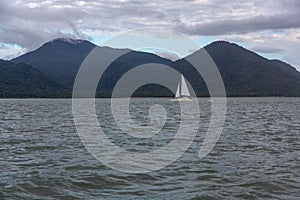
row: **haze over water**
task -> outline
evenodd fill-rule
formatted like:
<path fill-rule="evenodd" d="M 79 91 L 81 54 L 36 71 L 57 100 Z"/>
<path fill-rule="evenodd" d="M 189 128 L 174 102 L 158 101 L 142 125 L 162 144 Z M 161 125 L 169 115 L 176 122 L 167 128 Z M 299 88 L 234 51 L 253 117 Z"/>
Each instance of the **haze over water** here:
<path fill-rule="evenodd" d="M 228 98 L 227 117 L 221 137 L 212 151 L 203 159 L 198 158 L 198 153 L 209 122 L 210 112 L 208 99 L 199 99 L 201 112 L 200 128 L 194 142 L 181 158 L 163 169 L 154 172 L 143 174 L 129 174 L 110 169 L 94 158 L 83 145 L 76 131 L 73 119 L 70 99 L 28 99 L 18 100 L 4 99 L 0 101 L 0 199 L 137 199 L 146 198 L 169 199 L 278 199 L 297 199 L 300 195 L 300 178 L 299 174 L 300 164 L 299 154 L 300 144 L 300 98 Z M 168 119 L 162 131 L 151 139 L 139 139 L 131 137 L 121 131 L 112 119 L 111 113 L 107 112 L 110 108 L 110 99 L 97 99 L 96 103 L 98 118 L 103 130 L 114 143 L 127 150 L 144 152 L 153 150 L 166 144 L 172 139 L 179 125 L 180 113 L 178 104 L 164 98 L 158 99 L 146 99 L 140 98 L 131 100 L 131 114 L 136 123 L 147 125 L 149 121 L 148 114 L 149 105 L 160 104 L 164 106 L 168 114 Z"/>

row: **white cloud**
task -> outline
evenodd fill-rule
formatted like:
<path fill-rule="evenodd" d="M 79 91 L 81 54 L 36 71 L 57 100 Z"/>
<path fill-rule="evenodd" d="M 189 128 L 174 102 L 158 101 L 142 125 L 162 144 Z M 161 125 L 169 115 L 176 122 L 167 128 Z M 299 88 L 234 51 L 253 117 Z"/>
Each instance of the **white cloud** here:
<path fill-rule="evenodd" d="M 4 0 L 0 2 L 0 43 L 18 45 L 22 49 L 33 50 L 46 41 L 59 37 L 72 37 L 84 39 L 92 39 L 86 34 L 115 34 L 122 31 L 134 28 L 152 27 L 173 28 L 192 35 L 213 35 L 217 39 L 221 38 L 231 40 L 235 42 L 246 42 L 251 49 L 269 54 L 275 52 L 290 63 L 300 65 L 300 59 L 297 55 L 300 38 L 299 30 L 300 24 L 300 0 L 257 0 L 249 1 L 243 0 L 239 1 L 229 0 L 168 0 L 164 1 L 158 0 L 147 1 L 141 0 L 74 0 L 45 0 L 41 1 L 35 0 L 20 0 L 15 2 Z M 12 54 L 1 51 L 0 58 Z M 12 47 L 10 51 L 21 52 Z"/>
<path fill-rule="evenodd" d="M 26 49 L 16 45 L 2 44 L 0 44 L 0 54 L 2 57 L 2 59 L 10 59 L 10 58 L 18 56 L 26 52 Z"/>

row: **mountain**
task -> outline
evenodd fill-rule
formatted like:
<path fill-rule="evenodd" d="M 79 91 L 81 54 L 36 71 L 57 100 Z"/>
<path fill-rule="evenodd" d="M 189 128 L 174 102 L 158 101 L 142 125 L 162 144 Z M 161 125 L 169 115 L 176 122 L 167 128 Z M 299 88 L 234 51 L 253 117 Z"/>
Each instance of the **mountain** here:
<path fill-rule="evenodd" d="M 36 50 L 25 54 L 12 60 L 12 62 L 19 63 L 25 63 L 31 65 L 43 73 L 50 79 L 67 88 L 72 89 L 77 72 L 81 64 L 85 58 L 96 45 L 84 40 L 78 40 L 67 38 L 60 38 L 46 43 Z M 154 54 L 123 49 L 115 49 L 108 47 L 98 47 L 98 50 L 101 55 L 107 55 L 109 56 L 116 53 L 126 53 L 113 62 L 110 65 L 103 75 L 103 79 L 99 81 L 98 96 L 103 97 L 111 96 L 112 89 L 122 75 L 129 70 L 139 65 L 150 63 L 155 63 L 168 65 L 172 64 L 170 60 L 162 58 Z M 165 95 L 165 92 L 157 92 L 158 94 Z M 150 91 L 152 87 L 146 91 L 149 91 L 152 95 L 153 91 Z M 154 87 L 155 91 L 156 90 L 161 88 Z M 101 63 L 99 63 L 99 67 L 102 67 Z M 142 95 L 146 94 L 145 91 Z"/>
<path fill-rule="evenodd" d="M 216 64 L 221 75 L 225 86 L 227 96 L 300 96 L 300 72 L 291 66 L 281 61 L 275 60 L 269 60 L 236 44 L 223 41 L 218 41 L 210 44 L 204 48 Z M 172 64 L 173 67 L 185 74 L 186 78 L 191 82 L 196 91 L 197 96 L 208 96 L 208 90 L 201 76 L 197 74 L 191 65 L 186 60 L 197 60 L 201 54 L 202 49 L 185 58 L 177 61 Z"/>
<path fill-rule="evenodd" d="M 68 90 L 67 90 L 61 86 L 45 77 L 43 74 L 36 69 L 28 65 L 20 63 L 16 64 L 8 61 L 0 60 L 0 98 L 19 98 L 42 97 L 64 97 L 69 95 Z"/>
<path fill-rule="evenodd" d="M 278 60 L 269 60 L 236 44 L 223 41 L 216 41 L 204 47 L 218 67 L 224 82 L 227 96 L 300 96 L 300 72 L 288 64 Z M 91 50 L 97 46 L 87 41 L 61 38 L 46 43 L 36 50 L 11 60 L 16 63 L 22 62 L 31 65 L 42 72 L 46 77 L 71 90 L 78 70 L 82 62 Z M 171 67 L 182 73 L 191 84 L 195 90 L 197 96 L 209 96 L 208 90 L 201 76 L 195 70 L 187 60 L 192 59 L 199 60 L 203 48 L 186 57 L 174 62 L 150 53 L 133 51 L 129 51 L 117 59 L 107 68 L 99 82 L 97 93 L 97 97 L 110 97 L 113 89 L 120 77 L 125 73 L 136 66 L 149 63 L 166 65 Z M 149 84 L 140 88 L 135 92 L 134 96 L 174 96 L 171 91 L 163 87 Z M 107 47 L 99 47 L 99 51 L 104 55 L 108 55 L 124 51 L 124 49 L 115 49 Z M 101 62 L 98 67 L 102 67 Z M 161 72 L 157 72 L 158 77 Z"/>
<path fill-rule="evenodd" d="M 110 64 L 103 74 L 99 82 L 97 90 L 97 97 L 110 97 L 112 93 L 113 89 L 117 82 L 125 73 L 134 68 L 141 65 L 146 64 L 153 66 L 156 66 L 160 64 L 170 66 L 172 62 L 170 60 L 163 58 L 151 53 L 139 52 L 131 50 L 127 50 L 123 55 L 119 57 Z M 173 96 L 171 91 L 163 87 L 157 85 L 151 84 L 150 85 L 146 85 L 138 89 L 134 94 L 134 96 L 138 96 L 142 97 L 146 96 L 159 97 L 169 96 Z M 157 75 L 161 74 L 157 70 Z M 112 51 L 123 51 L 121 50 L 114 50 Z"/>
<path fill-rule="evenodd" d="M 45 76 L 61 85 L 70 89 L 76 76 L 77 71 L 84 59 L 88 54 L 96 45 L 84 40 L 77 40 L 69 38 L 59 38 L 46 43 L 37 49 L 33 51 L 20 56 L 10 61 L 17 63 L 25 63 L 34 67 L 43 73 Z"/>
<path fill-rule="evenodd" d="M 282 71 L 289 74 L 291 76 L 296 77 L 294 78 L 299 79 L 299 71 L 298 71 L 292 66 L 282 61 L 278 60 L 270 60 L 270 61 L 274 67 L 276 67 Z"/>

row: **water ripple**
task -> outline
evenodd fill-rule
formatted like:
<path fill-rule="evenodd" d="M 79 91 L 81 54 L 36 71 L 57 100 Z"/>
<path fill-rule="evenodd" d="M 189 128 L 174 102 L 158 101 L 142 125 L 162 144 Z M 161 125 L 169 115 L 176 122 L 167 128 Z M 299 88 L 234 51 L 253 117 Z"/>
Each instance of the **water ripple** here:
<path fill-rule="evenodd" d="M 300 152 L 300 98 L 233 98 L 228 100 L 228 114 L 223 132 L 218 143 L 210 154 L 201 160 L 196 156 L 207 129 L 210 115 L 209 102 L 205 99 L 200 99 L 201 117 L 201 122 L 199 130 L 194 142 L 180 159 L 163 169 L 148 174 L 126 174 L 110 169 L 93 158 L 83 146 L 76 132 L 72 116 L 70 100 L 58 99 L 12 100 L 0 100 L 0 170 L 0 199 L 141 199 L 145 198 L 164 199 L 297 199 L 300 195 L 300 161 L 299 156 Z M 116 144 L 129 151 L 149 152 L 168 143 L 172 138 L 178 127 L 179 113 L 177 104 L 170 104 L 169 99 L 134 99 L 131 103 L 131 114 L 136 122 L 145 125 L 149 122 L 147 114 L 150 105 L 158 103 L 165 106 L 168 113 L 167 120 L 163 130 L 152 138 L 138 139 L 123 133 L 116 126 L 109 111 L 109 100 L 100 98 L 97 102 L 97 110 L 99 121 L 109 138 Z"/>

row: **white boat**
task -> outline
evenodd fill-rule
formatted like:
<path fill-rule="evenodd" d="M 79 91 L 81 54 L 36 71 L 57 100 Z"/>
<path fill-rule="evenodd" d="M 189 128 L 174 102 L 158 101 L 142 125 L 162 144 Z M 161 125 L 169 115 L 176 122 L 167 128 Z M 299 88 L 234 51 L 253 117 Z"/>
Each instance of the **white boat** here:
<path fill-rule="evenodd" d="M 185 79 L 183 75 L 181 74 L 179 83 L 178 84 L 175 96 L 175 99 L 170 100 L 172 101 L 192 101 L 192 99 L 187 85 Z"/>

